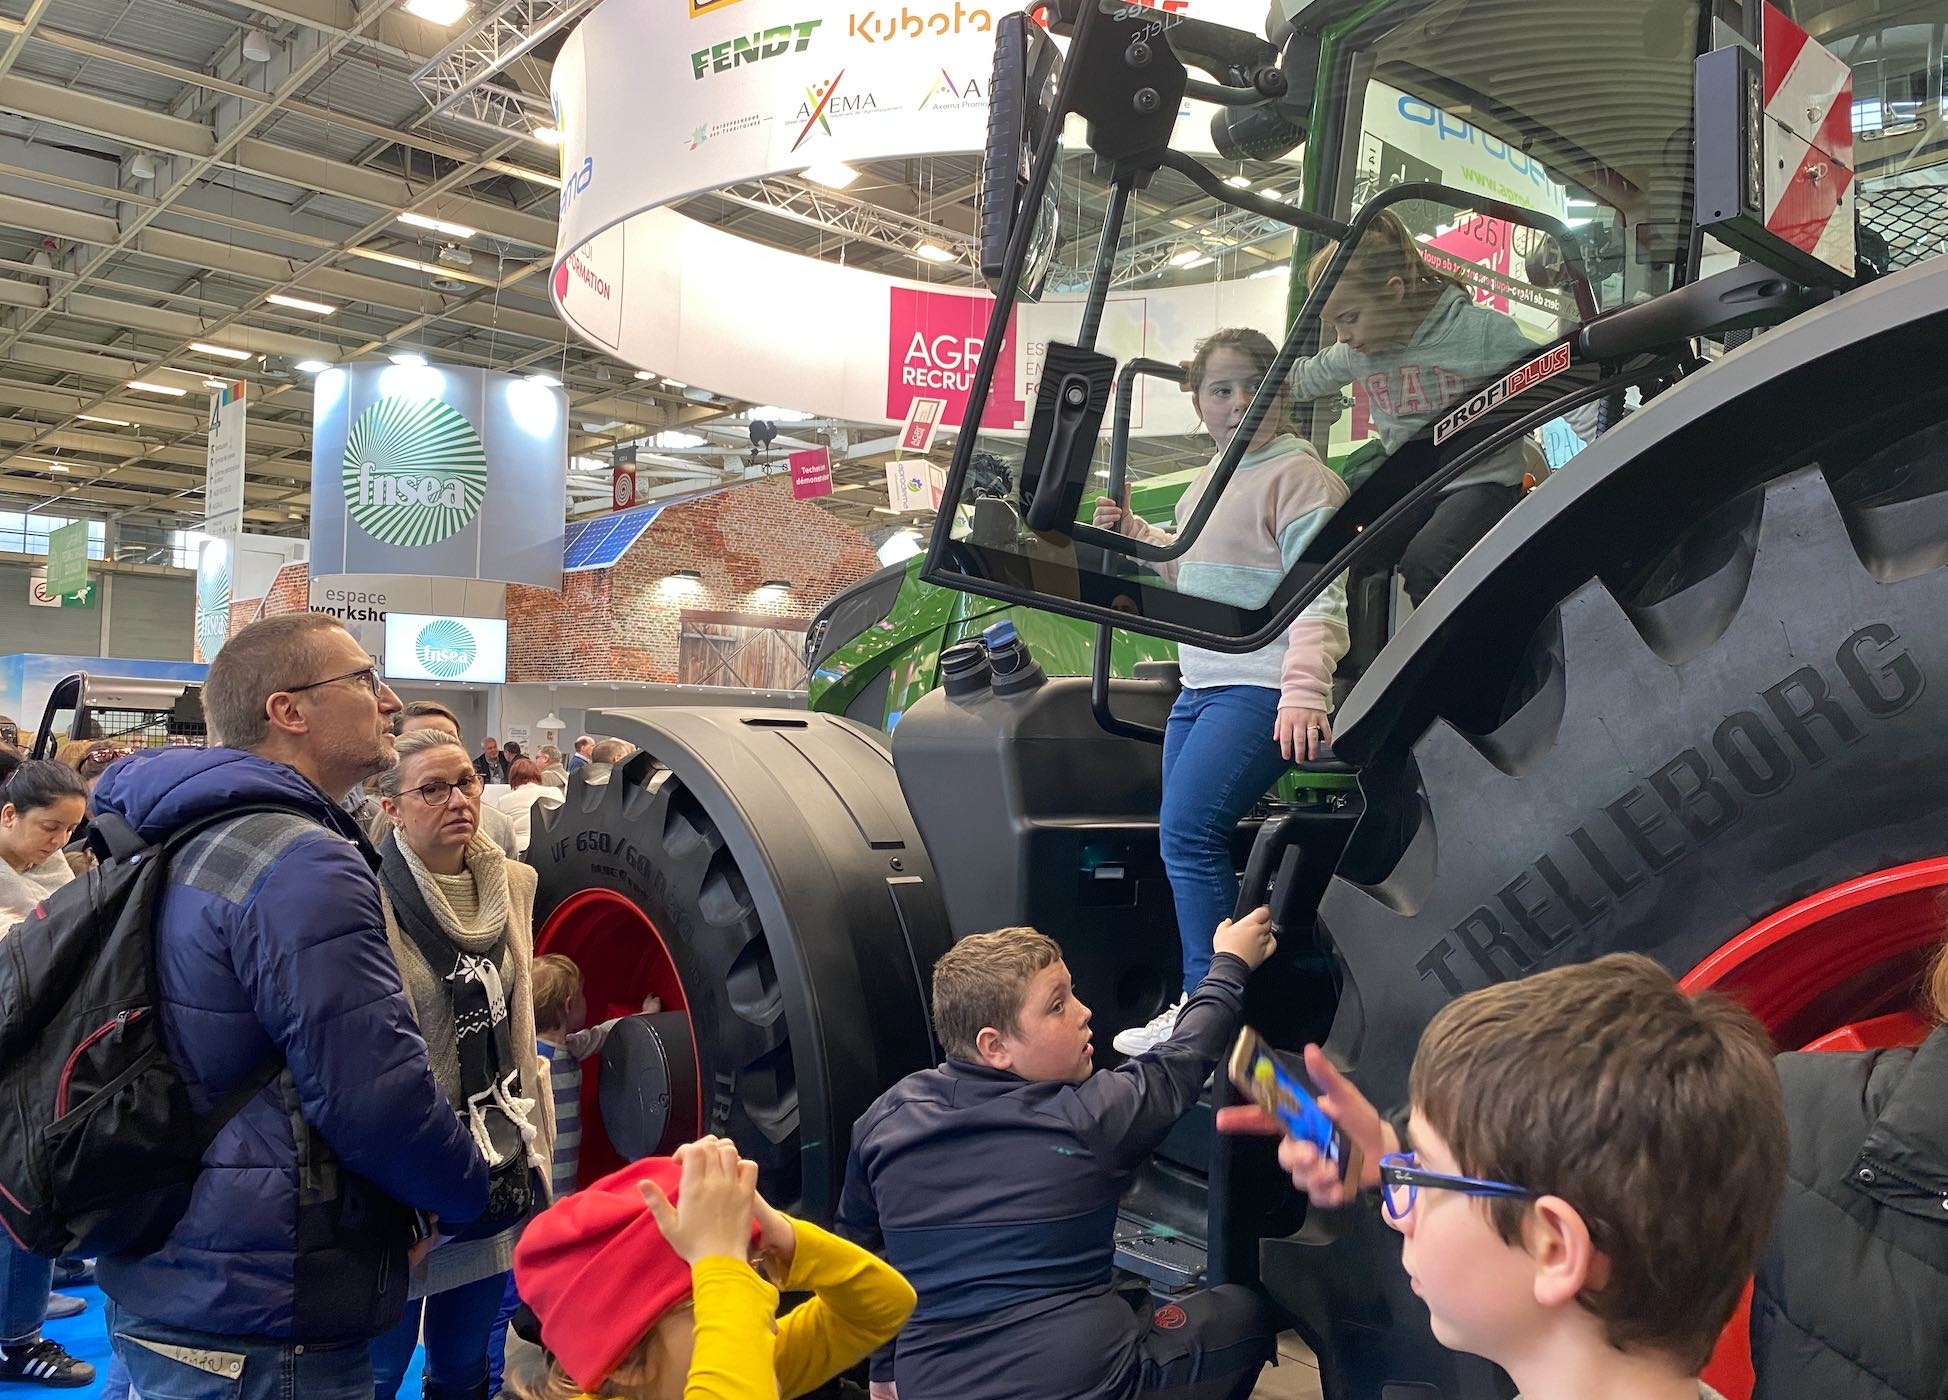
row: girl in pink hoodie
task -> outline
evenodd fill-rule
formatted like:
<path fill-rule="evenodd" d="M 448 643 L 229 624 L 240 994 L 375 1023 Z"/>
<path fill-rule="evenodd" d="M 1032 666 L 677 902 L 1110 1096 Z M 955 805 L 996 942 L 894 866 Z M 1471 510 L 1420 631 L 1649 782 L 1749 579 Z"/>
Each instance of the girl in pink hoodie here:
<path fill-rule="evenodd" d="M 1214 930 L 1232 914 L 1239 891 L 1229 849 L 1238 822 L 1291 763 L 1317 757 L 1330 741 L 1331 675 L 1348 646 L 1343 580 L 1335 580 L 1273 644 L 1243 656 L 1180 645 L 1183 688 L 1166 725 L 1159 837 L 1174 896 L 1183 951 L 1183 993 L 1146 1026 L 1124 1031 L 1113 1042 L 1125 1054 L 1142 1053 L 1170 1036 L 1179 1008 L 1210 967 Z M 1307 443 L 1289 431 L 1283 394 L 1268 411 L 1195 541 L 1183 556 L 1156 567 L 1184 593 L 1254 608 L 1263 606 L 1316 532 L 1347 497 L 1347 488 Z M 1268 337 L 1252 328 L 1220 329 L 1198 345 L 1187 376 L 1197 414 L 1219 449 L 1178 503 L 1179 524 L 1194 514 L 1277 351 Z M 1104 497 L 1095 504 L 1095 524 L 1149 542 L 1167 545 L 1176 538 Z"/>

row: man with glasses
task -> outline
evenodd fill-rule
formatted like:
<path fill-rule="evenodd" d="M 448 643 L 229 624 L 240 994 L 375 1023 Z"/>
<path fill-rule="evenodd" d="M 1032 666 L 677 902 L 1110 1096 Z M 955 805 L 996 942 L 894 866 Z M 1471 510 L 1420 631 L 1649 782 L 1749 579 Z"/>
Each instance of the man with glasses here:
<path fill-rule="evenodd" d="M 154 1253 L 103 1257 L 97 1273 L 109 1303 L 110 1339 L 138 1394 L 194 1400 L 302 1395 L 308 1400 L 369 1400 L 373 1383 L 366 1343 L 396 1323 L 404 1305 L 409 1248 L 434 1216 L 454 1225 L 476 1217 L 486 1204 L 485 1162 L 436 1086 L 385 935 L 372 849 L 340 804 L 351 788 L 395 762 L 392 720 L 401 705 L 350 633 L 326 615 L 286 614 L 255 623 L 230 640 L 211 667 L 202 695 L 213 747 L 146 750 L 110 768 L 94 795 L 98 812 L 117 814 L 150 842 L 214 813 L 241 813 L 200 833 L 174 856 L 154 919 L 161 1012 L 169 1046 L 201 1107 L 281 1062 L 281 1067 L 210 1144 L 186 1214 Z"/>

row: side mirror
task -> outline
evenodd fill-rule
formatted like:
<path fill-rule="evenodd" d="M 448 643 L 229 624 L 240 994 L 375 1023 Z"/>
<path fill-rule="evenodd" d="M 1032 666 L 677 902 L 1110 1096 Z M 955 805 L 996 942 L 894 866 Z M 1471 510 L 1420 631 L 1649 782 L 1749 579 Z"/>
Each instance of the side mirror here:
<path fill-rule="evenodd" d="M 991 84 L 986 148 L 979 192 L 979 270 L 991 289 L 998 290 L 1008 248 L 1018 223 L 1029 214 L 1022 208 L 1035 155 L 1052 119 L 1061 61 L 1060 53 L 1044 31 L 1024 11 L 1003 15 L 995 24 L 996 52 Z M 1058 233 L 1058 187 L 1053 179 L 1037 212 L 1038 238 L 1022 276 L 1022 298 L 1036 299 L 1052 262 Z"/>

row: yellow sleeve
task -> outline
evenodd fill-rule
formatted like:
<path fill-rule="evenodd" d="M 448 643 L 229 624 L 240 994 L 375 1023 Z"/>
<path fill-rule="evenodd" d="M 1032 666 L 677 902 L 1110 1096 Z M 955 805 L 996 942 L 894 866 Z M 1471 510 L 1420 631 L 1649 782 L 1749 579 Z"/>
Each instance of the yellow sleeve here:
<path fill-rule="evenodd" d="M 779 1293 L 745 1261 L 713 1255 L 692 1264 L 694 1303 L 694 1347 L 683 1400 L 771 1400 L 777 1389 L 774 1366 L 775 1321 Z"/>
<path fill-rule="evenodd" d="M 775 1359 L 777 1391 L 784 1400 L 806 1393 L 864 1359 L 898 1333 L 916 1303 L 915 1291 L 895 1269 L 868 1251 L 794 1217 L 796 1241 L 790 1273 L 780 1286 L 786 1292 L 811 1292 L 814 1296 L 779 1321 Z"/>

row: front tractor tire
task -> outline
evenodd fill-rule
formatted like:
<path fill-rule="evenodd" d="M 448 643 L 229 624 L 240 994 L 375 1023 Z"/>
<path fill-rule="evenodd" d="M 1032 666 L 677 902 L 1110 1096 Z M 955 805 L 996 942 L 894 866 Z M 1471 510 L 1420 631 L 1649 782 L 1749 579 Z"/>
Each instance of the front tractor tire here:
<path fill-rule="evenodd" d="M 1807 466 L 1736 495 L 1623 585 L 1586 581 L 1552 607 L 1513 673 L 1444 676 L 1455 696 L 1416 738 L 1365 770 L 1368 815 L 1320 906 L 1319 925 L 1342 964 L 1346 983 L 1327 1047 L 1383 1110 L 1405 1105 L 1408 1069 L 1422 1029 L 1447 1001 L 1488 984 L 1624 949 L 1646 953 L 1695 985 L 1725 984 L 1761 1012 L 1781 1049 L 1796 1049 L 1837 1027 L 1913 1007 L 1926 959 L 1944 936 L 1940 920 L 1916 916 L 1915 880 L 1893 881 L 1876 926 L 1872 875 L 1948 851 L 1948 430 L 1932 426 L 1838 472 Z M 1381 1394 L 1387 1385 L 1422 1383 L 1430 1400 L 1496 1396 L 1502 1383 L 1489 1366 L 1438 1349 L 1398 1266 L 1398 1237 L 1368 1211 L 1327 1246 L 1266 1241 L 1265 1272 L 1321 1353 L 1328 1397 Z M 1798 946 L 1724 975 L 1723 962 L 1768 915 L 1843 886 L 1846 918 L 1796 923 Z M 1500 714 L 1482 729 L 1453 716 Z"/>
<path fill-rule="evenodd" d="M 602 1071 L 646 1077 L 646 1083 L 584 1085 L 583 1182 L 622 1163 L 620 1144 L 644 1156 L 706 1133 L 728 1136 L 761 1169 L 760 1188 L 771 1201 L 827 1222 L 836 1210 L 852 1123 L 880 1091 L 906 1073 L 937 1061 L 923 988 L 928 969 L 950 943 L 933 871 L 905 809 L 882 736 L 850 721 L 816 713 L 726 709 L 611 711 L 592 721 L 643 750 L 599 784 L 577 771 L 560 808 L 538 814 L 529 858 L 539 872 L 536 952 L 567 954 L 583 971 L 592 1020 L 638 1013 L 647 994 L 660 998 L 664 1015 L 646 1018 L 625 1054 L 605 1053 Z"/>

